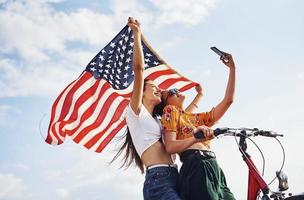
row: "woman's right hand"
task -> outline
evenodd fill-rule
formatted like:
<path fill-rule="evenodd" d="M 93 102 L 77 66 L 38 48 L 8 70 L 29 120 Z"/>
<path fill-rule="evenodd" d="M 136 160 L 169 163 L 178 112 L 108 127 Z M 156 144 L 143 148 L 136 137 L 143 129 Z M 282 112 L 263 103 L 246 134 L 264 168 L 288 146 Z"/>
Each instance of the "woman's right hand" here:
<path fill-rule="evenodd" d="M 230 68 L 230 69 L 235 68 L 235 65 L 232 55 L 228 53 L 225 53 L 225 57 L 221 57 L 220 59 L 226 66 Z"/>
<path fill-rule="evenodd" d="M 129 26 L 135 35 L 135 33 L 139 33 L 141 32 L 140 28 L 140 24 L 138 20 L 134 19 L 133 17 L 129 17 L 128 20 L 128 26 Z"/>

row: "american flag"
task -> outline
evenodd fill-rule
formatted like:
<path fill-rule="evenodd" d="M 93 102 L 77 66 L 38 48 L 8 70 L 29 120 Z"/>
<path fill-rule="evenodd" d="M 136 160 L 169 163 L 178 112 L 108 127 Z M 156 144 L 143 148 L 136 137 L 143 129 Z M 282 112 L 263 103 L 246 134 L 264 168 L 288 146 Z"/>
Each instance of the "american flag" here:
<path fill-rule="evenodd" d="M 134 40 L 132 30 L 126 25 L 108 45 L 103 48 L 91 61 L 81 75 L 64 89 L 54 102 L 52 107 L 49 127 L 46 142 L 53 145 L 58 145 L 63 143 L 67 135 L 71 137 L 73 141 L 86 147 L 87 148 L 96 152 L 101 152 L 116 134 L 126 126 L 124 116 L 124 112 L 129 102 L 132 92 L 133 87 L 134 73 L 132 67 L 132 60 Z M 145 67 L 145 78 L 152 80 L 162 89 L 166 89 L 170 87 L 178 88 L 182 91 L 189 89 L 197 84 L 180 75 L 161 59 L 148 43 L 146 39 L 142 36 L 142 43 L 144 55 Z"/>

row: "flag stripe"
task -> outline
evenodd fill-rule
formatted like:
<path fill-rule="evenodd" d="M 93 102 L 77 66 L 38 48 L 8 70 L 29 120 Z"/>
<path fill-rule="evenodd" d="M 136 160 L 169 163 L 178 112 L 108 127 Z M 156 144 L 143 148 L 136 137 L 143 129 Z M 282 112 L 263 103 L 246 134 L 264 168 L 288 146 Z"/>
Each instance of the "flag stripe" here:
<path fill-rule="evenodd" d="M 80 144 L 84 145 L 86 143 L 99 132 L 103 130 L 111 120 L 112 119 L 112 115 L 116 112 L 108 112 L 102 122 L 93 130 L 93 129 L 85 135 L 79 143 Z M 111 104 L 108 110 L 116 110 L 116 108 L 122 100 L 123 99 L 118 97 L 114 102 L 113 100 L 113 104 Z M 85 122 L 88 126 L 93 124 L 93 123 L 97 124 L 96 123 L 95 121 L 92 121 L 92 123 Z M 98 109 L 95 109 L 99 111 L 96 113 L 100 113 L 100 111 L 102 108 Z M 105 103 L 100 104 L 103 106 L 104 104 Z"/>
<path fill-rule="evenodd" d="M 106 146 L 117 133 L 120 130 L 126 125 L 126 121 L 124 120 L 118 124 L 116 128 L 112 130 L 108 136 L 103 140 L 100 141 L 102 141 L 100 145 L 95 151 L 98 153 L 100 153 Z"/>
<path fill-rule="evenodd" d="M 107 118 L 110 118 L 116 111 L 112 113 L 109 113 L 111 107 L 109 106 L 116 107 L 116 104 L 118 104 L 119 98 L 116 100 L 114 99 L 118 97 L 118 95 L 114 93 L 112 93 L 102 105 L 102 107 L 100 111 L 96 113 L 95 117 L 96 118 L 90 119 L 95 121 L 91 123 L 90 124 L 87 120 L 86 123 L 85 122 L 86 126 L 84 129 L 81 129 L 81 133 L 78 134 L 74 139 L 75 142 L 78 143 L 90 132 L 94 135 L 93 131 L 96 127 L 100 127 L 100 128 L 105 126 L 105 124 L 108 124 Z"/>
<path fill-rule="evenodd" d="M 158 86 L 161 88 L 167 88 L 171 86 L 175 83 L 179 81 L 189 82 L 188 81 L 186 78 L 182 77 L 179 78 L 174 78 L 168 79 L 163 82 Z"/>
<path fill-rule="evenodd" d="M 47 138 L 46 141 L 47 143 L 52 144 L 59 144 L 63 143 L 63 141 L 59 136 L 60 133 L 55 132 L 52 127 L 54 126 L 54 122 L 58 121 L 58 117 L 60 116 L 61 108 L 66 95 L 74 85 L 76 85 L 79 80 L 83 78 L 85 79 L 88 78 L 85 73 L 84 73 L 80 75 L 79 78 L 75 80 L 66 87 L 57 98 L 54 103 L 52 107 L 50 123 L 48 130 L 49 133 Z"/>
<path fill-rule="evenodd" d="M 70 124 L 65 125 L 64 129 L 67 131 L 70 136 L 81 126 L 84 121 L 85 121 L 90 117 L 96 112 L 96 108 L 99 103 L 102 96 L 106 91 L 110 89 L 109 85 L 107 83 L 106 85 L 104 81 L 103 82 L 99 82 L 99 86 L 97 90 L 97 92 L 95 92 L 95 96 L 93 96 L 85 100 L 77 109 L 78 109 L 78 113 L 77 118 L 69 123 Z M 96 95 L 97 97 L 97 98 L 95 97 Z"/>
<path fill-rule="evenodd" d="M 80 78 L 77 83 L 73 85 L 67 93 L 66 96 L 63 96 L 64 99 L 61 110 L 64 110 L 59 116 L 57 120 L 55 120 L 55 122 L 51 129 L 52 132 L 59 132 L 60 134 L 63 138 L 63 140 L 65 136 L 63 132 L 61 131 L 59 131 L 59 125 L 66 115 L 72 103 L 73 97 L 77 89 L 78 90 L 85 91 L 86 89 L 90 87 L 94 84 L 92 76 L 89 74 L 83 74 L 85 75 Z M 57 116 L 57 113 L 56 114 Z"/>
<path fill-rule="evenodd" d="M 86 101 L 91 98 L 95 98 L 94 97 L 96 94 L 97 89 L 100 85 L 99 82 L 101 81 L 96 81 L 93 85 L 84 92 L 82 93 L 80 93 L 78 89 L 77 93 L 76 91 L 74 97 L 75 101 L 73 101 L 72 105 L 71 105 L 69 113 L 67 114 L 65 118 L 60 124 L 59 129 L 61 132 L 65 132 L 65 129 L 63 129 L 64 126 L 69 123 L 76 120 L 78 116 L 79 107 Z M 81 94 L 76 94 L 79 93 Z M 93 105 L 94 107 L 94 104 Z"/>
<path fill-rule="evenodd" d="M 186 85 L 182 87 L 181 86 L 179 90 L 182 92 L 186 91 L 187 90 L 192 88 L 193 87 L 197 86 L 197 83 L 193 82 L 191 82 Z"/>
<path fill-rule="evenodd" d="M 110 122 L 108 123 L 106 128 L 99 133 L 97 134 L 87 142 L 84 146 L 88 148 L 91 148 L 103 135 L 112 125 L 115 122 L 119 119 L 123 111 L 126 107 L 127 106 L 129 101 L 127 100 L 123 100 L 119 105 L 116 110 L 114 115 L 113 116 Z"/>
<path fill-rule="evenodd" d="M 84 113 L 79 117 L 77 117 L 81 120 L 79 120 L 74 123 L 70 124 L 70 131 L 74 133 L 70 135 L 73 137 L 71 138 L 79 137 L 83 134 L 85 133 L 81 133 L 83 130 L 83 129 L 95 123 L 96 119 L 102 115 L 100 114 L 107 114 L 104 112 L 105 113 L 100 113 L 103 111 L 107 111 L 107 110 L 104 106 L 107 99 L 111 94 L 112 96 L 111 88 L 108 87 L 108 84 L 104 83 L 104 85 L 101 91 L 99 92 L 99 96 L 105 97 L 107 98 L 101 98 L 101 99 L 97 101 L 97 105 L 93 111 L 92 113 L 91 110 L 93 110 L 89 107 L 90 105 L 87 106 L 85 112 L 81 112 Z M 80 135 L 78 137 L 78 135 L 80 132 Z"/>

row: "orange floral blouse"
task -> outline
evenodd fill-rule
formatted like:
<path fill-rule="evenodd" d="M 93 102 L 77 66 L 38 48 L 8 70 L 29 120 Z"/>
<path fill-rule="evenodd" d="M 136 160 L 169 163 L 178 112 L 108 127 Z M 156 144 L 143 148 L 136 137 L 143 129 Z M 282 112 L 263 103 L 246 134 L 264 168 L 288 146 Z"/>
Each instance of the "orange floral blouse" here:
<path fill-rule="evenodd" d="M 164 132 L 176 132 L 176 139 L 178 140 L 182 140 L 191 137 L 193 134 L 193 130 L 197 127 L 203 125 L 210 127 L 214 124 L 214 108 L 212 108 L 212 110 L 208 112 L 196 113 L 192 113 L 186 112 L 183 110 L 175 106 L 171 105 L 167 105 L 164 109 L 161 121 L 163 126 Z M 209 141 L 202 142 L 204 145 L 209 146 L 210 142 L 211 141 Z"/>

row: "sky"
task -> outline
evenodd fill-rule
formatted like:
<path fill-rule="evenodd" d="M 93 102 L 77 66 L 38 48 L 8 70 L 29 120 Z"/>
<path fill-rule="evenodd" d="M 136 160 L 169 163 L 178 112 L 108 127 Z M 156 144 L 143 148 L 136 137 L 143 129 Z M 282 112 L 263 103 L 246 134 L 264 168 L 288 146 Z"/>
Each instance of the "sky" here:
<path fill-rule="evenodd" d="M 289 191 L 295 194 L 303 192 L 304 166 L 303 154 L 304 128 L 304 64 L 303 60 L 304 32 L 304 2 L 300 0 L 271 0 L 267 1 L 217 0 L 123 0 L 90 0 L 0 0 L 0 177 L 0 200 L 48 200 L 115 199 L 138 200 L 143 199 L 142 192 L 144 177 L 137 168 L 120 169 L 120 161 L 109 164 L 115 153 L 119 143 L 116 139 L 100 154 L 90 151 L 72 142 L 68 137 L 61 146 L 52 146 L 45 143 L 43 139 L 46 135 L 51 106 L 58 94 L 72 81 L 77 78 L 91 59 L 125 26 L 128 16 L 138 18 L 142 25 L 142 30 L 150 43 L 163 59 L 175 69 L 192 80 L 201 83 L 204 89 L 204 98 L 199 104 L 198 111 L 207 111 L 220 102 L 224 95 L 228 74 L 228 68 L 220 62 L 218 56 L 211 51 L 209 47 L 214 46 L 233 55 L 236 64 L 237 74 L 235 101 L 222 119 L 213 127 L 255 127 L 266 130 L 272 130 L 285 135 L 280 140 L 284 146 L 286 155 L 284 170 L 289 176 Z M 230 188 L 238 200 L 246 199 L 247 170 L 233 137 L 221 137 L 213 140 L 212 147 L 216 154 L 218 162 L 224 171 Z M 283 157 L 278 143 L 269 138 L 254 138 L 262 150 L 266 159 L 265 178 L 268 183 L 281 165 Z M 262 169 L 262 159 L 257 149 L 250 142 L 248 150 L 259 169 Z M 195 95 L 195 90 L 186 92 L 188 103 Z M 272 190 L 278 189 L 276 180 L 271 186 Z"/>

